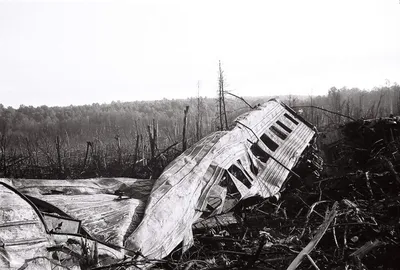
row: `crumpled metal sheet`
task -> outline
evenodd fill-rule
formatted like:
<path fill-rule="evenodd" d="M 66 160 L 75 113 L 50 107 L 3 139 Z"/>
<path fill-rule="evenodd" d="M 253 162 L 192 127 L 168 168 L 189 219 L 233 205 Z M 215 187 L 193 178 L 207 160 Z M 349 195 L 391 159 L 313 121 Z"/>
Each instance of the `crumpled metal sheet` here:
<path fill-rule="evenodd" d="M 47 234 L 46 230 L 40 217 L 31 206 L 31 205 L 5 186 L 0 184 L 0 258 L 0 269 L 12 269 L 19 268 L 25 261 L 25 259 L 47 255 L 46 246 L 48 246 L 50 241 Z M 49 262 L 45 260 L 36 261 L 36 269 L 45 269 L 49 266 Z"/>
<path fill-rule="evenodd" d="M 81 179 L 67 179 L 63 180 L 57 179 L 53 180 L 43 179 L 1 179 L 1 181 L 5 182 L 14 187 L 24 194 L 35 196 L 36 195 L 51 195 L 58 194 L 69 195 L 92 194 L 113 194 L 117 191 L 121 191 L 126 193 L 130 197 L 138 199 L 144 198 L 148 195 L 152 188 L 155 180 L 147 179 L 140 179 L 116 177 L 114 178 L 103 178 Z"/>
<path fill-rule="evenodd" d="M 41 200 L 59 209 L 66 214 L 75 219 L 82 221 L 82 226 L 94 239 L 118 246 L 124 246 L 124 242 L 127 237 L 137 226 L 141 220 L 146 202 L 155 180 L 145 179 L 119 178 L 98 178 L 96 179 L 61 180 L 25 179 L 8 179 L 7 182 L 15 187 L 21 192 L 25 194 Z M 120 198 L 115 192 L 124 196 Z"/>
<path fill-rule="evenodd" d="M 11 179 L 0 179 L 0 239 L 2 243 L 0 247 L 0 268 L 15 269 L 25 265 L 30 269 L 51 269 L 55 267 L 53 257 L 54 252 L 59 256 L 63 256 L 63 265 L 71 269 L 79 269 L 79 259 L 66 255 L 59 251 L 49 252 L 47 248 L 59 245 L 72 250 L 79 256 L 83 256 L 82 242 L 89 247 L 93 248 L 96 241 L 99 248 L 98 253 L 102 260 L 102 264 L 115 263 L 124 258 L 125 250 L 116 247 L 123 247 L 125 238 L 132 233 L 141 219 L 146 201 L 154 181 L 147 179 L 143 180 L 124 178 L 108 178 L 102 179 L 65 180 Z M 35 204 L 41 207 L 59 211 L 77 220 L 81 220 L 82 227 L 95 241 L 77 235 L 59 234 L 51 234 L 51 226 Z M 22 191 L 31 197 L 26 197 L 17 191 Z M 62 226 L 68 229 L 65 219 Z M 17 186 L 18 189 L 13 191 L 13 187 Z"/>
<path fill-rule="evenodd" d="M 122 247 L 124 244 L 124 240 L 138 225 L 144 212 L 145 202 L 137 199 L 118 199 L 116 195 L 100 194 L 93 195 L 50 195 L 38 197 L 52 205 L 57 207 L 74 219 L 81 220 L 82 226 L 89 234 L 94 239 L 110 244 Z"/>
<path fill-rule="evenodd" d="M 192 245 L 192 225 L 202 214 L 206 209 L 208 198 L 215 186 L 219 186 L 227 189 L 227 195 L 224 201 L 226 206 L 229 201 L 233 205 L 241 199 L 256 195 L 266 198 L 278 193 L 289 174 L 288 170 L 294 166 L 316 133 L 310 124 L 301 119 L 281 103 L 276 100 L 272 100 L 236 120 L 239 122 L 231 131 L 216 132 L 209 135 L 194 145 L 171 163 L 157 180 L 150 195 L 143 219 L 132 235 L 128 237 L 126 244 L 127 248 L 140 251 L 145 257 L 159 259 L 165 257 L 177 246 L 182 242 L 184 250 Z M 291 132 L 283 131 L 285 136 L 279 136 L 271 130 L 271 126 L 276 126 L 278 120 L 286 126 Z M 270 156 L 274 156 L 263 162 L 250 148 L 256 145 Z M 264 134 L 270 138 L 278 145 L 277 149 L 271 150 L 261 139 Z M 228 170 L 232 165 L 236 165 L 246 178 L 239 179 Z M 220 208 L 215 212 L 229 210 L 229 207 Z M 257 174 L 251 170 L 251 166 L 257 167 Z"/>

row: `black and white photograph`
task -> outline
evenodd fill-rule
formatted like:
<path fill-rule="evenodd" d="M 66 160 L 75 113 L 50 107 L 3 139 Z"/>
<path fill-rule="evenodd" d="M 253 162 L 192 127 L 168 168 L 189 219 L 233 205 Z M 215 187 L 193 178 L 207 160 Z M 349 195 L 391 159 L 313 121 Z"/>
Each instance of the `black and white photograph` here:
<path fill-rule="evenodd" d="M 400 270 L 400 0 L 213 0 L 0 0 L 0 269 L 25 270 L 127 270 L 151 269 L 182 270 L 260 269 L 271 270 Z"/>

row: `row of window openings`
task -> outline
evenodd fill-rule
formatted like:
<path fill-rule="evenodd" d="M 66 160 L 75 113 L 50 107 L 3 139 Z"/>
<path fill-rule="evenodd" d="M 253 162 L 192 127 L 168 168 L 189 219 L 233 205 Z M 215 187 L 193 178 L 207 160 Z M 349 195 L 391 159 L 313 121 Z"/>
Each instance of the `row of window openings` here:
<path fill-rule="evenodd" d="M 261 162 L 266 163 L 270 157 L 261 147 L 256 144 L 258 143 L 254 143 L 251 147 L 250 149 L 254 155 L 254 156 L 258 158 Z M 273 152 L 280 146 L 267 135 L 264 133 L 260 138 L 263 143 Z M 270 128 L 270 129 L 276 136 L 283 140 L 284 140 L 289 136 L 275 126 L 273 124 Z M 290 133 L 293 131 L 289 127 L 280 121 L 279 120 L 275 123 L 288 133 Z M 300 123 L 286 113 L 285 112 L 284 116 L 296 125 Z"/>
<path fill-rule="evenodd" d="M 228 171 L 237 179 L 248 188 L 250 189 L 252 185 L 250 181 L 252 178 L 247 172 L 246 170 L 242 170 L 234 164 L 229 167 Z M 220 185 L 227 188 L 227 193 L 231 196 L 236 197 L 238 200 L 240 197 L 239 191 L 227 173 L 225 173 L 221 182 Z M 250 149 L 255 157 L 259 159 L 261 162 L 266 163 L 270 157 L 264 150 L 255 143 L 253 143 Z M 268 135 L 264 134 L 260 138 L 264 143 L 271 151 L 275 151 L 279 146 L 276 142 L 274 142 Z M 287 135 L 280 130 L 274 126 L 271 126 L 270 129 L 273 133 L 283 140 L 287 139 Z M 253 158 L 249 157 L 250 165 L 250 170 L 254 175 L 258 175 L 259 170 L 254 164 L 252 159 Z M 293 131 L 279 120 L 275 123 L 288 133 Z M 285 113 L 284 116 L 294 123 L 295 125 L 299 125 L 297 121 L 289 115 Z M 207 210 L 215 209 L 216 205 L 207 205 L 207 209 L 208 207 L 212 208 Z M 238 163 L 241 164 L 241 160 L 237 160 Z M 210 202 L 209 202 L 209 204 L 214 204 Z"/>

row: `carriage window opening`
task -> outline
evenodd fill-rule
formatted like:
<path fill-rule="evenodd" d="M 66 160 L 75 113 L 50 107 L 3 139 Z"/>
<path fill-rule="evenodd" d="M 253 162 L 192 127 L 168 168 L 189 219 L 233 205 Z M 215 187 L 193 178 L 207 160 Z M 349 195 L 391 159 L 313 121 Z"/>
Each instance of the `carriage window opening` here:
<path fill-rule="evenodd" d="M 209 197 L 207 200 L 206 208 L 204 210 L 201 216 L 203 218 L 207 218 L 220 206 L 222 202 L 221 198 L 217 197 Z"/>
<path fill-rule="evenodd" d="M 289 115 L 290 114 L 285 113 L 284 115 L 287 119 L 291 120 L 294 124 L 298 125 L 300 123 L 294 119 L 294 118 Z"/>
<path fill-rule="evenodd" d="M 284 124 L 280 121 L 278 119 L 277 123 L 279 126 L 287 132 L 290 133 L 292 132 L 292 129 L 291 129 Z"/>
<path fill-rule="evenodd" d="M 250 169 L 253 174 L 257 176 L 258 174 L 258 168 L 254 165 L 253 160 L 249 155 L 248 157 L 250 161 Z"/>
<path fill-rule="evenodd" d="M 271 125 L 270 130 L 281 139 L 284 140 L 287 138 L 287 135 L 285 134 L 280 130 L 274 126 L 272 126 Z"/>
<path fill-rule="evenodd" d="M 240 181 L 248 188 L 251 188 L 251 184 L 247 177 L 246 176 L 243 172 L 243 171 L 239 169 L 236 165 L 231 165 L 231 167 L 227 170 L 233 175 Z"/>
<path fill-rule="evenodd" d="M 243 171 L 243 172 L 247 177 L 247 179 L 253 180 L 252 176 L 250 175 L 246 169 L 241 170 Z M 237 161 L 242 167 L 243 169 L 244 167 L 240 159 L 237 160 Z M 251 165 L 251 162 L 250 163 Z"/>
<path fill-rule="evenodd" d="M 270 137 L 265 134 L 263 134 L 260 139 L 264 142 L 264 143 L 271 151 L 275 151 L 278 147 L 278 144 L 273 141 Z"/>
<path fill-rule="evenodd" d="M 227 190 L 227 194 L 228 196 L 233 198 L 240 199 L 241 197 L 240 193 L 228 173 L 225 170 L 225 172 L 220 183 L 220 186 L 225 187 Z"/>
<path fill-rule="evenodd" d="M 250 149 L 255 157 L 261 161 L 261 162 L 266 163 L 268 161 L 269 157 L 269 155 L 262 149 L 256 144 L 258 143 L 254 143 L 250 148 Z"/>

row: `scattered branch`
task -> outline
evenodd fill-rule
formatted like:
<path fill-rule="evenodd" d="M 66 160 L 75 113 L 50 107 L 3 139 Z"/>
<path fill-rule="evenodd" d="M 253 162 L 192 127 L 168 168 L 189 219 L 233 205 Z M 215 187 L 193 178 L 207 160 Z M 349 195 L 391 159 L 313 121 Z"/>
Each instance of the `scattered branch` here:
<path fill-rule="evenodd" d="M 336 112 L 331 111 L 320 107 L 307 105 L 308 106 L 296 106 L 292 107 L 293 109 L 302 108 L 312 108 L 320 110 L 333 114 L 343 117 L 350 119 L 353 121 L 355 121 L 357 120 L 353 118 L 347 115 L 346 115 Z"/>
<path fill-rule="evenodd" d="M 256 106 L 251 106 L 244 98 L 236 95 L 230 92 L 226 91 L 224 91 L 224 93 L 230 95 L 239 99 L 245 103 L 250 109 L 254 109 L 255 107 Z"/>

